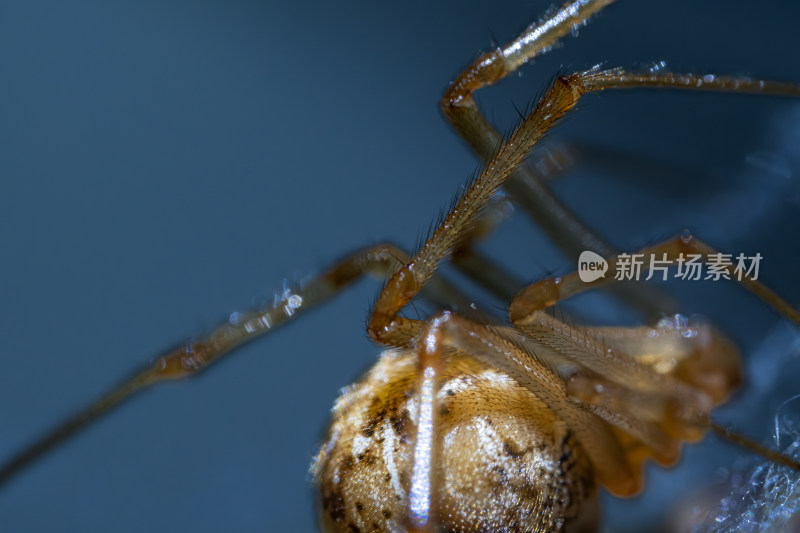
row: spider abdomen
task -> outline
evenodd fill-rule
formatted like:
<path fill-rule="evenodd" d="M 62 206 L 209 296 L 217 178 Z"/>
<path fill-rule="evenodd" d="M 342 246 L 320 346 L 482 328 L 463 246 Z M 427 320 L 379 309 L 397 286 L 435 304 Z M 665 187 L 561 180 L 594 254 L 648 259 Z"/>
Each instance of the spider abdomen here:
<path fill-rule="evenodd" d="M 575 438 L 553 412 L 510 377 L 466 355 L 456 354 L 448 356 L 441 374 L 437 396 L 437 436 L 439 448 L 432 505 L 438 527 L 445 531 L 484 531 L 505 532 L 575 530 L 595 520 L 595 486 L 590 465 Z M 311 469 L 321 494 L 321 521 L 326 531 L 403 531 L 407 530 L 408 498 L 413 462 L 413 442 L 418 411 L 416 389 L 417 359 L 411 351 L 387 351 L 359 384 L 345 390 L 333 409 L 333 423 Z"/>

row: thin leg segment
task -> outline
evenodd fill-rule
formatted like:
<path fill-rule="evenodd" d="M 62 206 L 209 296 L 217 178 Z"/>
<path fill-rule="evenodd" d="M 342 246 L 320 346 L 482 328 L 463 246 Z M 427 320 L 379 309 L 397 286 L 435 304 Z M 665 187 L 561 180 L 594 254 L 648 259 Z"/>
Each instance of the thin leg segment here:
<path fill-rule="evenodd" d="M 410 261 L 409 254 L 391 244 L 380 244 L 365 249 L 344 258 L 318 277 L 295 289 L 285 291 L 281 299 L 272 307 L 247 313 L 235 313 L 228 322 L 205 336 L 183 345 L 158 358 L 150 365 L 113 389 L 85 409 L 68 419 L 0 466 L 0 486 L 28 465 L 93 421 L 136 393 L 160 382 L 185 378 L 195 375 L 240 346 L 270 331 L 325 302 L 367 273 L 385 280 Z M 422 296 L 438 308 L 458 309 L 470 316 L 485 322 L 496 321 L 474 308 L 474 303 L 460 291 L 439 277 L 434 277 L 422 292 Z M 473 252 L 465 249 L 463 261 L 457 261 L 456 265 L 504 301 L 509 301 L 523 284 L 508 277 L 496 266 L 487 260 L 482 262 L 484 272 L 476 273 L 471 269 Z M 409 331 L 408 342 L 419 332 L 420 323 Z M 495 282 L 501 279 L 505 280 L 505 286 Z"/>
<path fill-rule="evenodd" d="M 587 290 L 614 282 L 616 278 L 612 273 L 616 271 L 621 262 L 631 260 L 632 254 L 621 254 L 608 260 L 608 275 L 591 282 L 581 281 L 577 271 L 561 277 L 546 279 L 532 284 L 516 296 L 509 309 L 510 319 L 515 325 L 522 326 L 534 320 L 534 313 L 547 308 L 562 300 Z M 641 271 L 646 272 L 653 263 L 674 264 L 691 256 L 699 256 L 705 264 L 709 264 L 710 258 L 722 256 L 716 250 L 689 234 L 682 234 L 672 239 L 640 250 L 633 255 L 642 256 Z M 725 277 L 741 284 L 794 323 L 800 325 L 800 313 L 781 298 L 773 291 L 744 272 L 736 272 L 737 265 L 714 263 L 724 270 Z"/>
<path fill-rule="evenodd" d="M 158 358 L 149 366 L 77 414 L 49 432 L 0 467 L 0 486 L 29 464 L 88 424 L 134 394 L 159 382 L 187 377 L 198 373 L 236 348 L 260 336 L 297 317 L 305 311 L 324 303 L 366 273 L 386 278 L 410 260 L 408 254 L 391 244 L 380 244 L 346 257 L 321 275 L 295 290 L 286 291 L 281 300 L 270 308 L 232 316 L 231 320 L 206 336 L 183 345 Z M 468 307 L 470 302 L 451 286 L 437 277 L 424 294 L 438 306 L 458 305 Z"/>
<path fill-rule="evenodd" d="M 437 383 L 443 364 L 443 344 L 440 338 L 440 317 L 434 317 L 427 324 L 422 334 L 422 340 L 418 348 L 418 360 L 417 389 L 419 410 L 415 437 L 412 474 L 409 496 L 409 531 L 413 533 L 435 533 L 438 529 L 436 513 L 439 480 L 438 476 L 441 439 L 438 433 L 438 413 L 436 398 L 438 388 Z"/>
<path fill-rule="evenodd" d="M 577 273 L 543 280 L 529 286 L 515 297 L 509 309 L 510 318 L 513 324 L 533 338 L 548 339 L 548 347 L 568 356 L 571 361 L 624 387 L 646 391 L 665 390 L 662 375 L 673 375 L 708 394 L 715 405 L 725 400 L 740 380 L 740 370 L 735 349 L 724 337 L 707 326 L 678 323 L 685 319 L 676 319 L 657 328 L 620 329 L 616 328 L 573 328 L 543 311 L 560 301 L 580 293 L 615 281 L 617 266 L 633 257 L 642 257 L 641 268 L 644 273 L 654 264 L 660 269 L 676 264 L 685 265 L 688 257 L 707 263 L 724 256 L 686 232 L 670 240 L 645 248 L 634 254 L 624 254 L 609 259 L 607 275 L 591 282 L 583 282 Z M 746 272 L 736 271 L 738 264 L 718 263 L 721 277 L 726 277 L 741 284 L 795 323 L 800 325 L 800 313 L 763 284 L 755 280 Z M 699 413 L 704 417 L 703 409 L 694 409 Z M 679 406 L 681 411 L 688 412 L 686 408 Z M 692 352 L 694 357 L 685 357 Z"/>

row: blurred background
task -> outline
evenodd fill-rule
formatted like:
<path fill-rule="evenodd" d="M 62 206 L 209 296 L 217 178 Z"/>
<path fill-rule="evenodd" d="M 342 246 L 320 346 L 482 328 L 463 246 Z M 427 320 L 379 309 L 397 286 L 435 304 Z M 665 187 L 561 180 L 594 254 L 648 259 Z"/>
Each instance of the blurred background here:
<path fill-rule="evenodd" d="M 387 239 L 409 248 L 478 164 L 467 148 L 448 128 L 437 107 L 446 84 L 481 51 L 509 40 L 548 6 L 547 2 L 307 3 L 176 1 L 26 0 L 0 6 L 0 462 L 167 348 L 214 328 L 232 312 L 267 303 L 286 285 L 306 278 L 349 251 Z M 367 280 L 327 305 L 237 353 L 198 378 L 153 389 L 133 399 L 0 489 L 0 528 L 11 531 L 314 531 L 316 519 L 308 468 L 337 392 L 373 362 L 379 350 L 364 337 L 364 321 L 379 284 Z M 800 102 L 777 98 L 642 91 L 591 95 L 551 138 L 585 146 L 583 165 L 553 185 L 560 196 L 620 249 L 632 250 L 689 228 L 716 247 L 731 253 L 762 253 L 761 279 L 795 305 L 799 304 L 798 255 Z M 499 85 L 478 94 L 485 113 L 501 132 L 556 73 L 603 65 L 646 68 L 662 59 L 675 71 L 724 73 L 800 81 L 799 5 L 791 1 L 739 2 L 681 0 L 665 3 L 619 2 L 600 15 L 573 40 Z M 724 329 L 743 349 L 749 382 L 717 418 L 769 443 L 776 406 L 800 390 L 791 381 L 798 354 L 797 332 L 746 291 L 721 283 L 671 283 L 687 314 L 700 313 Z M 644 496 L 605 507 L 607 531 L 639 531 L 660 525 L 687 496 L 696 502 L 750 460 L 745 454 L 713 439 L 687 449 L 679 469 L 650 469 Z M 574 258 L 564 258 L 519 212 L 485 248 L 527 280 L 575 270 Z M 587 316 L 608 323 L 632 319 L 613 300 L 586 297 Z"/>

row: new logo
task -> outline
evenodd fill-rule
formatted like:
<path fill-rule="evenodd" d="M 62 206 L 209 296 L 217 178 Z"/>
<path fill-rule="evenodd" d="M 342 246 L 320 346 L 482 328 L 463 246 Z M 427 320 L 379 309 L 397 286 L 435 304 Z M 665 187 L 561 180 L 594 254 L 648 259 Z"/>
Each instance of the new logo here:
<path fill-rule="evenodd" d="M 591 251 L 584 251 L 579 255 L 578 266 L 578 275 L 583 282 L 591 282 L 605 276 L 608 269 L 608 263 L 603 257 L 596 253 Z"/>

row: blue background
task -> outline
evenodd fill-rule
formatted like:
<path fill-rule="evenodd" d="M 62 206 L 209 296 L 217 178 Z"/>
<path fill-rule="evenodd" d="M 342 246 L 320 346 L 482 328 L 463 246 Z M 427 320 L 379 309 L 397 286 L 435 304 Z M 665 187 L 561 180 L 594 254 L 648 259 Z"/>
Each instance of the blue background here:
<path fill-rule="evenodd" d="M 448 128 L 436 105 L 448 81 L 495 37 L 504 43 L 537 16 L 547 4 L 525 3 L 284 4 L 246 1 L 25 1 L 0 4 L 0 457 L 6 457 L 166 348 L 212 328 L 230 313 L 271 299 L 284 283 L 308 277 L 348 251 L 389 238 L 409 248 L 476 166 L 473 156 Z M 316 523 L 307 469 L 336 393 L 372 362 L 378 350 L 364 338 L 363 324 L 378 284 L 365 281 L 321 310 L 248 347 L 196 379 L 143 393 L 0 489 L 0 527 L 5 531 L 311 531 Z M 722 250 L 763 254 L 762 278 L 794 304 L 800 302 L 797 263 L 800 103 L 781 99 L 641 91 L 591 96 L 555 136 L 651 160 L 618 166 L 590 163 L 555 185 L 558 193 L 621 248 L 631 250 L 689 227 Z M 792 2 L 685 2 L 658 3 L 619 2 L 558 50 L 479 97 L 490 118 L 502 131 L 554 73 L 604 64 L 634 67 L 665 59 L 674 70 L 742 74 L 800 81 L 798 6 Z M 702 312 L 728 331 L 753 360 L 796 355 L 796 334 L 747 293 L 727 285 L 674 283 L 687 312 Z M 682 470 L 652 472 L 645 499 L 613 504 L 606 512 L 614 530 L 638 530 L 662 519 L 678 498 L 718 478 L 720 469 L 744 454 L 710 441 L 690 449 Z M 519 215 L 486 247 L 529 280 L 575 268 Z M 764 365 L 755 363 L 748 394 L 719 417 L 766 438 L 776 404 L 797 391 L 758 377 Z M 602 320 L 619 316 L 612 302 L 585 298 Z"/>

